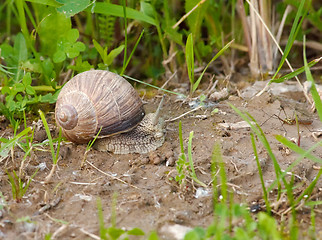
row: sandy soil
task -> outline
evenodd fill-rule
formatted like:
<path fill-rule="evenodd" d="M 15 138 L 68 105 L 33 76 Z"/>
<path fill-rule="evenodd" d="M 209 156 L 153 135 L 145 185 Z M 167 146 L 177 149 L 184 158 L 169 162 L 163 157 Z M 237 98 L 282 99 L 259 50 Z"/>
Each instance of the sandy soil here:
<path fill-rule="evenodd" d="M 166 123 L 167 134 L 165 144 L 155 152 L 145 156 L 137 154 L 118 155 L 92 150 L 88 153 L 85 165 L 81 169 L 81 163 L 87 146 L 68 143 L 62 145 L 59 163 L 50 183 L 44 184 L 44 180 L 50 171 L 52 164 L 49 148 L 35 150 L 31 157 L 27 158 L 24 169 L 26 177 L 32 175 L 38 166 L 47 166 L 37 173 L 22 201 L 18 203 L 12 199 L 11 189 L 5 169 L 11 172 L 18 169 L 24 153 L 16 146 L 15 150 L 15 162 L 10 158 L 3 159 L 0 163 L 0 188 L 7 206 L 0 211 L 0 239 L 44 239 L 45 234 L 50 233 L 55 234 L 56 239 L 92 239 L 87 233 L 99 235 L 99 226 L 97 210 L 97 199 L 101 198 L 106 226 L 110 225 L 113 194 L 117 192 L 116 214 L 117 227 L 128 229 L 137 227 L 148 233 L 153 230 L 157 230 L 161 239 L 175 239 L 168 229 L 175 224 L 188 227 L 200 226 L 207 227 L 212 221 L 212 205 L 211 186 L 204 190 L 210 194 L 197 197 L 196 190 L 201 187 L 196 184 L 192 185 L 190 178 L 183 189 L 172 179 L 177 175 L 175 161 L 180 153 L 178 130 L 178 120 Z M 226 104 L 229 102 L 242 110 L 250 113 L 261 126 L 282 169 L 286 169 L 299 156 L 286 148 L 275 139 L 275 135 L 279 134 L 297 142 L 300 135 L 300 147 L 308 149 L 317 142 L 312 133 L 321 131 L 322 125 L 316 114 L 310 112 L 301 92 L 266 93 L 259 97 L 252 97 L 254 91 L 263 87 L 264 83 L 244 89 L 240 96 L 232 95 L 227 99 L 190 113 L 181 118 L 183 129 L 184 144 L 187 148 L 189 132 L 194 130 L 193 147 L 193 158 L 198 178 L 207 184 L 211 184 L 211 159 L 214 143 L 220 142 L 230 188 L 234 194 L 236 202 L 245 202 L 249 205 L 265 210 L 259 176 L 250 138 L 250 128 L 244 125 L 236 129 L 234 124 L 243 120 Z M 304 158 L 301 163 L 294 167 L 289 175 L 294 174 L 297 195 L 313 180 L 317 173 L 318 164 Z M 162 111 L 164 119 L 171 119 L 191 110 L 187 103 L 183 103 L 174 96 L 166 96 L 165 105 Z M 257 145 L 266 186 L 268 186 L 276 179 L 273 164 L 262 144 L 257 140 Z M 287 118 L 281 110 L 281 104 L 289 117 L 294 117 L 294 110 L 300 119 L 308 120 L 312 123 L 308 125 L 299 124 L 299 134 L 296 125 L 283 124 L 281 120 Z M 298 215 L 301 226 L 305 229 L 310 222 L 310 210 L 302 205 Z M 282 195 L 282 200 L 274 210 L 278 219 L 289 208 L 283 200 L 287 198 Z M 159 102 L 159 98 L 155 98 L 146 104 L 146 112 L 153 112 Z M 313 200 L 321 199 L 322 183 L 320 179 L 313 193 Z M 322 231 L 322 217 L 321 208 L 316 211 L 316 226 L 318 231 Z M 6 138 L 12 136 L 11 130 L 6 128 L 6 122 L 2 122 L 1 130 Z M 35 137 L 41 141 L 47 137 L 41 129 Z M 318 148 L 312 152 L 318 157 L 322 158 L 322 149 Z M 276 192 L 272 191 L 270 198 L 272 202 L 276 202 Z M 54 127 L 53 115 L 48 113 L 48 120 Z M 29 221 L 16 221 L 27 216 L 31 217 Z M 211 115 L 213 108 L 218 108 L 219 112 Z"/>

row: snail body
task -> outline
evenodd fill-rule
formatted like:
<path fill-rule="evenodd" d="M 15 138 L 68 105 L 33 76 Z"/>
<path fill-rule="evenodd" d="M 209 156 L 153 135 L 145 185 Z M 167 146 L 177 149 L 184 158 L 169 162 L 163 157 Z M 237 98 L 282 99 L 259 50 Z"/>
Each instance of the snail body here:
<path fill-rule="evenodd" d="M 158 118 L 159 113 L 152 113 L 145 115 L 143 104 L 138 94 L 132 86 L 122 77 L 112 72 L 100 70 L 91 70 L 79 74 L 72 78 L 62 89 L 57 99 L 55 111 L 55 117 L 57 125 L 61 127 L 63 135 L 69 140 L 76 143 L 86 143 L 91 140 L 100 132 L 98 139 L 96 140 L 95 147 L 99 150 L 104 151 L 108 151 L 119 154 L 136 153 L 146 153 L 154 150 L 164 143 L 163 120 Z"/>

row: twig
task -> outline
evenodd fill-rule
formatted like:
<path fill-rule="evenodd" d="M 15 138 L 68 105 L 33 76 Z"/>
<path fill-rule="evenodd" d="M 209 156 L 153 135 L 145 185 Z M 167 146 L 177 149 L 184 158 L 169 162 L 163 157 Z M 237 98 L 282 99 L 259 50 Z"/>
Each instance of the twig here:
<path fill-rule="evenodd" d="M 169 78 L 161 87 L 161 88 L 165 88 L 165 87 L 168 83 L 170 81 L 176 76 L 178 70 L 176 70 Z"/>
<path fill-rule="evenodd" d="M 170 119 L 165 120 L 165 122 L 171 122 L 181 118 L 186 115 L 190 113 L 198 110 L 202 108 L 202 106 L 200 106 L 187 112 L 177 117 Z"/>
<path fill-rule="evenodd" d="M 85 234 L 89 236 L 94 239 L 98 240 L 102 239 L 100 237 L 94 234 L 93 234 L 82 228 L 80 228 L 80 231 Z"/>
<path fill-rule="evenodd" d="M 119 178 L 115 177 L 114 176 L 103 171 L 98 168 L 93 164 L 87 160 L 85 161 L 95 169 L 101 173 L 109 177 L 119 181 L 123 183 L 124 184 L 128 185 L 134 188 L 139 189 L 139 188 L 131 184 L 130 184 Z"/>
<path fill-rule="evenodd" d="M 191 10 L 182 17 L 181 18 L 176 24 L 172 26 L 172 29 L 174 29 L 184 21 L 193 11 L 206 1 L 207 0 L 202 0 L 194 6 Z"/>

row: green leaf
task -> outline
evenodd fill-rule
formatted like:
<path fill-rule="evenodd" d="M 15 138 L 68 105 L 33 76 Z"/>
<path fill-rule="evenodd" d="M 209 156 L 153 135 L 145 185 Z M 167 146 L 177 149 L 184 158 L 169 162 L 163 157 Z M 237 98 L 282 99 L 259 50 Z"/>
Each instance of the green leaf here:
<path fill-rule="evenodd" d="M 124 45 L 119 46 L 118 48 L 111 50 L 109 54 L 108 54 L 105 62 L 104 63 L 108 66 L 110 66 L 115 58 L 116 57 L 123 51 L 124 47 Z"/>
<path fill-rule="evenodd" d="M 84 43 L 80 42 L 77 42 L 72 46 L 80 52 L 83 51 L 85 51 L 86 47 Z"/>
<path fill-rule="evenodd" d="M 102 49 L 104 48 L 94 39 L 93 38 L 93 43 L 95 48 L 100 55 L 104 63 L 105 63 L 107 55 L 107 47 L 106 49 Z"/>
<path fill-rule="evenodd" d="M 39 38 L 40 42 L 41 52 L 45 53 L 49 56 L 52 57 L 55 53 L 57 49 L 57 43 L 62 40 L 60 39 L 68 33 L 71 28 L 71 19 L 66 17 L 64 14 L 55 11 L 53 12 L 49 12 L 47 16 L 40 22 L 38 30 Z"/>
<path fill-rule="evenodd" d="M 76 57 L 79 55 L 79 52 L 76 48 L 72 47 L 67 50 L 69 51 L 66 51 L 67 57 L 71 58 L 75 58 Z"/>
<path fill-rule="evenodd" d="M 67 34 L 67 40 L 72 43 L 76 42 L 79 37 L 79 33 L 77 29 L 73 28 L 74 29 L 69 30 Z"/>
<path fill-rule="evenodd" d="M 93 13 L 98 13 L 102 14 L 115 16 L 119 17 L 123 17 L 124 15 L 123 10 L 123 6 L 109 3 L 101 2 L 96 2 L 92 10 L 91 8 L 91 11 L 95 12 Z M 127 18 L 134 19 L 140 21 L 142 21 L 153 25 L 157 25 L 155 19 L 143 13 L 131 8 L 127 7 L 126 8 L 126 12 Z"/>
<path fill-rule="evenodd" d="M 82 57 L 80 56 L 76 58 L 75 65 L 72 65 L 68 66 L 68 69 L 71 69 L 78 72 L 82 72 L 87 71 L 95 67 L 87 62 L 89 61 L 82 61 Z"/>
<path fill-rule="evenodd" d="M 14 90 L 17 92 L 22 92 L 26 89 L 25 88 L 24 84 L 20 83 L 16 83 L 14 86 Z"/>
<path fill-rule="evenodd" d="M 272 82 L 277 83 L 281 83 L 290 79 L 296 76 L 305 71 L 305 66 L 304 66 L 300 68 L 299 68 L 293 72 L 290 73 L 285 75 L 286 76 L 280 77 L 282 78 L 274 79 L 270 80 L 269 84 L 274 83 Z M 307 66 L 310 68 L 320 61 L 321 59 L 320 57 L 319 59 L 315 59 L 308 63 Z"/>
<path fill-rule="evenodd" d="M 154 231 L 149 235 L 148 240 L 159 240 L 157 233 Z"/>
<path fill-rule="evenodd" d="M 36 93 L 36 91 L 31 87 L 33 86 L 28 85 L 27 87 L 26 85 L 26 90 L 27 94 L 31 95 L 35 95 Z"/>
<path fill-rule="evenodd" d="M 118 239 L 121 235 L 125 233 L 125 230 L 124 230 L 117 228 L 113 227 L 109 227 L 107 230 L 108 234 L 113 238 L 111 239 Z"/>
<path fill-rule="evenodd" d="M 32 81 L 30 72 L 29 72 L 25 74 L 23 78 L 22 82 L 25 87 L 29 85 L 31 85 L 31 83 Z"/>
<path fill-rule="evenodd" d="M 197 81 L 193 84 L 192 92 L 194 92 L 197 88 L 198 87 L 203 76 L 210 64 L 214 61 L 225 52 L 234 40 L 232 40 L 223 47 L 211 60 L 207 65 L 200 76 L 199 77 Z"/>
<path fill-rule="evenodd" d="M 55 0 L 58 2 L 65 5 L 62 6 L 57 8 L 57 12 L 58 11 L 62 13 L 66 15 L 65 16 L 69 18 L 82 11 L 92 4 L 90 1 L 91 0 Z"/>
<path fill-rule="evenodd" d="M 34 3 L 46 5 L 54 7 L 59 7 L 62 5 L 60 4 L 55 0 L 25 0 L 28 2 L 32 2 Z"/>
<path fill-rule="evenodd" d="M 126 233 L 130 235 L 140 236 L 144 236 L 145 235 L 144 231 L 139 228 L 134 228 L 130 230 Z"/>
<path fill-rule="evenodd" d="M 301 148 L 296 144 L 292 142 L 286 138 L 280 135 L 275 136 L 275 138 L 285 146 L 286 146 L 293 151 L 299 154 L 304 156 L 309 159 L 317 163 L 322 164 L 322 159 L 315 156 Z"/>
<path fill-rule="evenodd" d="M 66 55 L 64 51 L 58 50 L 60 51 L 55 52 L 54 56 L 53 57 L 53 61 L 54 63 L 58 63 L 64 61 L 66 59 Z"/>
<path fill-rule="evenodd" d="M 18 102 L 22 102 L 23 100 L 23 98 L 21 94 L 18 94 L 17 93 L 16 98 Z"/>
<path fill-rule="evenodd" d="M 4 94 L 10 94 L 11 92 L 11 90 L 9 86 L 5 86 L 1 89 L 1 93 Z"/>
<path fill-rule="evenodd" d="M 16 36 L 14 44 L 14 54 L 17 59 L 18 64 L 19 63 L 23 61 L 27 60 L 28 56 L 28 54 L 26 42 L 24 37 L 22 33 L 18 33 Z"/>
<path fill-rule="evenodd" d="M 182 38 L 182 34 L 178 32 L 176 31 L 178 30 L 173 29 L 172 26 L 169 26 L 164 29 L 166 35 L 172 40 L 181 46 L 185 45 L 184 44 Z"/>
<path fill-rule="evenodd" d="M 21 64 L 21 68 L 25 70 L 26 71 L 34 72 L 38 73 L 42 73 L 42 70 L 40 62 L 35 60 L 36 59 L 28 59 L 28 60 L 24 62 Z"/>
<path fill-rule="evenodd" d="M 155 11 L 152 5 L 149 3 L 145 1 L 141 1 L 140 4 L 141 8 L 141 12 L 142 12 L 146 15 L 154 19 L 155 17 Z"/>
<path fill-rule="evenodd" d="M 53 93 L 48 93 L 48 94 L 41 96 L 40 102 L 46 103 L 50 103 L 51 104 L 56 102 L 57 98 L 57 95 L 56 97 L 51 94 Z"/>

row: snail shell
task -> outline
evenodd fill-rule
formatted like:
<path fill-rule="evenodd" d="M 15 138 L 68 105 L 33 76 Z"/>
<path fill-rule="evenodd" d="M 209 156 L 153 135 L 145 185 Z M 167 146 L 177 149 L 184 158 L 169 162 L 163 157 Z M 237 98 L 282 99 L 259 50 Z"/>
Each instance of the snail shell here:
<path fill-rule="evenodd" d="M 67 139 L 76 143 L 85 143 L 94 138 L 101 128 L 100 136 L 104 137 L 113 135 L 131 130 L 138 125 L 145 115 L 142 102 L 138 94 L 128 81 L 116 74 L 108 71 L 98 70 L 91 70 L 79 74 L 74 77 L 68 82 L 64 86 L 59 94 L 56 104 L 55 115 L 57 125 L 62 128 L 62 132 Z"/>

